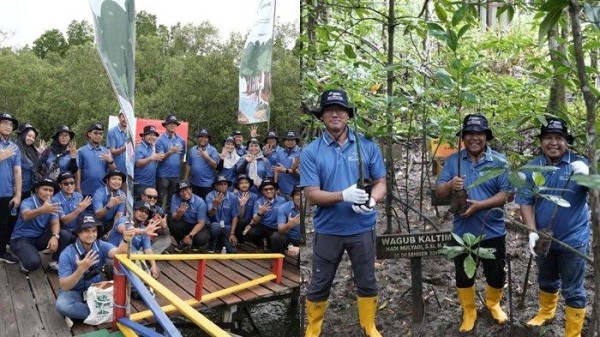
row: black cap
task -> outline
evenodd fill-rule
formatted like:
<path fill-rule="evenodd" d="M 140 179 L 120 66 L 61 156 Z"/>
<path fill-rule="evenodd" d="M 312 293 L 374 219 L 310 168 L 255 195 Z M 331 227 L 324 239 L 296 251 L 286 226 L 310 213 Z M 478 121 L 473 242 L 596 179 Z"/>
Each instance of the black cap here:
<path fill-rule="evenodd" d="M 240 130 L 236 130 L 232 132 L 231 136 L 243 135 L 241 131 Z"/>
<path fill-rule="evenodd" d="M 143 137 L 148 134 L 155 134 L 158 138 L 159 134 L 156 130 L 156 127 L 152 125 L 147 125 L 143 127 L 143 132 L 139 134 L 142 138 Z"/>
<path fill-rule="evenodd" d="M 248 148 L 250 144 L 255 143 L 261 148 L 262 148 L 262 145 L 257 138 L 252 138 L 246 143 L 246 147 Z"/>
<path fill-rule="evenodd" d="M 236 182 L 234 186 L 237 189 L 239 189 L 239 184 L 240 180 L 246 180 L 250 183 L 250 187 L 252 187 L 254 185 L 254 181 L 248 175 L 244 174 L 239 174 L 237 177 Z"/>
<path fill-rule="evenodd" d="M 547 125 L 541 125 L 539 137 L 540 137 L 546 134 L 552 133 L 556 133 L 564 136 L 569 144 L 573 142 L 574 138 L 571 134 L 568 133 L 568 128 L 564 120 L 556 117 L 546 117 Z"/>
<path fill-rule="evenodd" d="M 122 182 L 125 183 L 127 177 L 125 173 L 117 169 L 113 170 L 108 171 L 108 172 L 103 179 L 103 180 L 106 185 L 111 176 L 119 176 L 122 178 Z"/>
<path fill-rule="evenodd" d="M 491 130 L 489 129 L 488 124 L 486 117 L 480 114 L 467 114 L 463 120 L 462 136 L 460 133 L 460 131 L 455 135 L 463 137 L 465 133 L 470 132 L 484 132 L 486 135 L 486 140 L 491 140 L 494 138 Z"/>
<path fill-rule="evenodd" d="M 344 108 L 348 111 L 349 117 L 352 118 L 355 111 L 355 107 L 349 104 L 347 93 L 341 89 L 335 89 L 331 90 L 327 90 L 322 93 L 320 100 L 320 105 L 318 109 L 313 110 L 313 114 L 318 118 L 320 118 L 325 107 L 333 105 L 338 105 Z"/>
<path fill-rule="evenodd" d="M 16 129 L 18 129 L 19 123 L 10 113 L 6 112 L 2 112 L 1 114 L 0 112 L 0 120 L 9 120 L 13 122 L 13 131 Z"/>
<path fill-rule="evenodd" d="M 103 227 L 102 223 L 98 221 L 93 213 L 86 213 L 81 219 L 79 222 L 79 226 L 77 227 L 76 232 L 77 233 L 81 232 L 83 229 L 96 227 L 98 230 L 98 232 L 101 232 Z"/>
<path fill-rule="evenodd" d="M 17 131 L 17 134 L 20 135 L 27 132 L 29 130 L 35 131 L 34 132 L 37 138 L 38 134 L 38 131 L 31 123 L 27 122 L 24 123 L 20 124 Z"/>
<path fill-rule="evenodd" d="M 149 217 L 152 217 L 153 215 L 152 207 L 149 203 L 142 200 L 139 200 L 134 203 L 133 208 L 134 210 L 143 209 L 147 210 L 149 214 Z"/>
<path fill-rule="evenodd" d="M 226 138 L 225 139 L 223 142 L 224 145 L 228 142 L 234 143 L 234 138 L 230 136 Z"/>
<path fill-rule="evenodd" d="M 279 138 L 276 132 L 274 131 L 269 131 L 266 137 L 266 139 L 274 138 L 275 139 L 279 139 Z"/>
<path fill-rule="evenodd" d="M 299 137 L 298 137 L 294 131 L 288 131 L 284 137 L 283 137 L 285 140 L 292 139 L 299 143 L 300 141 Z"/>
<path fill-rule="evenodd" d="M 183 189 L 187 188 L 191 188 L 191 184 L 186 180 L 180 180 L 176 185 L 176 192 L 180 192 Z"/>
<path fill-rule="evenodd" d="M 54 193 L 57 193 L 58 191 L 58 186 L 56 182 L 52 179 L 50 177 L 46 177 L 42 179 L 35 182 L 32 187 L 32 190 L 34 190 L 39 187 L 44 186 L 49 186 L 54 188 Z"/>
<path fill-rule="evenodd" d="M 104 131 L 104 127 L 103 126 L 100 122 L 95 122 L 95 123 L 89 126 L 87 130 L 88 133 L 92 131 L 98 130 L 99 131 Z"/>
<path fill-rule="evenodd" d="M 166 125 L 175 123 L 178 127 L 181 123 L 180 122 L 175 115 L 171 114 L 166 117 L 164 122 L 160 123 L 162 124 L 162 126 L 166 127 Z"/>
<path fill-rule="evenodd" d="M 73 139 L 75 135 L 75 133 L 66 125 L 64 125 L 60 124 L 62 125 L 57 125 L 55 128 L 55 132 L 53 136 L 51 137 L 54 139 L 58 139 L 59 134 L 63 132 L 67 132 L 70 136 L 70 139 Z"/>
<path fill-rule="evenodd" d="M 302 187 L 299 185 L 295 185 L 293 188 L 292 192 L 291 193 L 292 198 L 296 193 L 301 193 L 302 191 Z"/>
<path fill-rule="evenodd" d="M 279 188 L 278 184 L 273 180 L 269 178 L 268 178 L 264 180 L 260 183 L 259 190 L 262 194 L 262 190 L 267 186 L 272 186 L 276 189 L 274 190 L 278 190 Z"/>
<path fill-rule="evenodd" d="M 228 186 L 228 187 L 232 185 L 232 182 L 229 180 L 223 175 L 218 175 L 215 179 L 215 180 L 212 185 L 213 189 L 217 188 L 215 186 L 215 185 L 221 182 L 227 182 Z"/>
<path fill-rule="evenodd" d="M 57 181 L 59 184 L 64 180 L 71 178 L 75 178 L 75 176 L 70 172 L 66 172 L 62 173 L 58 176 Z"/>
<path fill-rule="evenodd" d="M 198 130 L 197 134 L 197 138 L 202 137 L 200 136 L 205 136 L 209 138 L 210 141 L 211 139 L 211 135 L 208 129 L 204 128 L 202 128 Z"/>

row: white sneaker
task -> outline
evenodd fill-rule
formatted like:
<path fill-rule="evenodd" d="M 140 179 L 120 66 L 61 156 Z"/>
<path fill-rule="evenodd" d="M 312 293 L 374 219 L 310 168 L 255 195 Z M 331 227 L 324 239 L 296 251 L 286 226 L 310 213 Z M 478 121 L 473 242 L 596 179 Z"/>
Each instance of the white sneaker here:
<path fill-rule="evenodd" d="M 51 271 L 58 273 L 59 268 L 58 263 L 59 262 L 54 261 L 50 261 L 48 265 L 48 269 Z"/>

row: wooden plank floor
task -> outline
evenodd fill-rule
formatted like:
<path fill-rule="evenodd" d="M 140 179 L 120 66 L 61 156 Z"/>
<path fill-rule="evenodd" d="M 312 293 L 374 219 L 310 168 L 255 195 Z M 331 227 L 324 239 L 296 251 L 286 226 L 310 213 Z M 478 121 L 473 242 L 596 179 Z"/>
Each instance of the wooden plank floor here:
<path fill-rule="evenodd" d="M 8 265 L 0 262 L 0 336 L 18 336 L 22 337 L 45 336 L 68 336 L 77 335 L 103 328 L 110 328 L 109 324 L 97 327 L 76 323 L 70 330 L 64 320 L 53 308 L 58 291 L 58 278 L 56 274 L 48 273 L 41 269 L 33 272 L 27 277 L 19 271 L 19 265 Z M 290 297 L 297 294 L 299 285 L 299 271 L 297 261 L 286 256 L 284 267 L 284 272 L 281 285 L 271 282 L 203 303 L 197 309 L 201 311 L 211 308 L 236 305 L 284 297 Z M 203 293 L 207 294 L 266 275 L 271 272 L 271 260 L 209 260 L 206 264 L 206 269 Z M 192 298 L 195 290 L 195 284 L 197 261 L 158 261 L 161 271 L 160 282 L 184 300 Z M 144 303 L 138 300 L 132 300 L 132 312 L 142 311 L 146 309 Z M 162 305 L 168 304 L 166 300 L 157 295 L 157 301 Z M 242 246 L 241 252 L 252 252 L 250 246 Z M 43 255 L 43 266 L 47 265 L 49 256 Z"/>

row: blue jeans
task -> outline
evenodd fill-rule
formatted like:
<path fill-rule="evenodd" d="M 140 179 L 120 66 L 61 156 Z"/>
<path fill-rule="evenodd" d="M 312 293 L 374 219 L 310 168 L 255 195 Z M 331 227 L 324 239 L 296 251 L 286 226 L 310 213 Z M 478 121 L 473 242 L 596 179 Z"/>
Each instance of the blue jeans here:
<path fill-rule="evenodd" d="M 537 256 L 538 272 L 538 281 L 540 290 L 550 293 L 555 293 L 560 289 L 565 300 L 566 305 L 573 308 L 586 308 L 586 292 L 584 288 L 584 282 L 586 263 L 584 259 L 577 255 L 568 251 L 551 249 L 546 257 Z M 582 255 L 588 255 L 589 249 L 587 244 L 576 248 Z"/>
<path fill-rule="evenodd" d="M 316 233 L 314 238 L 313 253 L 313 264 L 312 269 L 313 275 L 307 295 L 307 299 L 311 301 L 316 302 L 327 300 L 330 294 L 331 287 L 336 274 L 337 269 L 345 251 L 347 251 L 350 259 L 358 295 L 362 297 L 371 297 L 377 295 L 378 291 L 374 268 L 375 258 L 375 232 L 373 228 L 371 231 L 348 236 L 329 235 Z"/>
<path fill-rule="evenodd" d="M 230 230 L 229 228 L 219 226 L 221 224 L 213 221 L 210 225 L 210 239 L 208 247 L 208 250 L 218 252 L 225 246 L 227 253 L 236 253 L 237 249 L 233 246 L 229 240 Z"/>
<path fill-rule="evenodd" d="M 57 312 L 61 315 L 73 319 L 85 320 L 89 316 L 90 312 L 87 304 L 83 300 L 83 291 L 68 291 L 66 292 L 60 291 L 56 303 L 55 307 Z"/>

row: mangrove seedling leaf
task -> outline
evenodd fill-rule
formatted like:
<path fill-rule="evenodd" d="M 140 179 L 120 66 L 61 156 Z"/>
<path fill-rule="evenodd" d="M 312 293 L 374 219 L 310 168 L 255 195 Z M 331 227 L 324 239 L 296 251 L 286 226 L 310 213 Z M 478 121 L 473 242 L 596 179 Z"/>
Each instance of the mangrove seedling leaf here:
<path fill-rule="evenodd" d="M 473 278 L 476 268 L 476 263 L 472 256 L 472 255 L 469 254 L 465 259 L 463 263 L 464 269 L 466 274 L 468 278 Z"/>

